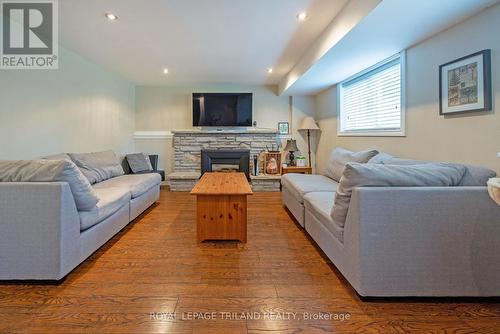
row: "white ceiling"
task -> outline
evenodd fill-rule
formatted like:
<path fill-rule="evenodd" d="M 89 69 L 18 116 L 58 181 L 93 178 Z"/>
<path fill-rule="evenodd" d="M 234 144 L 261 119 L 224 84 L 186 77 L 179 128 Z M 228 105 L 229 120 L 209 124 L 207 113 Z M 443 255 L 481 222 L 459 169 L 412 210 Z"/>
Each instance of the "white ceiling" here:
<path fill-rule="evenodd" d="M 64 0 L 59 2 L 59 13 L 60 40 L 62 45 L 140 85 L 168 85 L 230 82 L 256 84 L 277 84 L 283 76 L 287 74 L 314 40 L 336 16 L 348 0 Z M 110 22 L 103 17 L 105 12 L 112 12 L 120 18 L 114 22 Z M 303 22 L 297 21 L 296 14 L 302 11 L 308 12 L 309 18 Z M 274 67 L 274 73 L 270 75 L 265 71 L 269 67 Z M 163 67 L 169 68 L 170 74 L 162 75 Z"/>
<path fill-rule="evenodd" d="M 500 1 L 498 0 L 384 0 L 376 7 L 356 26 L 342 39 L 336 44 L 331 46 L 329 51 L 313 64 L 289 87 L 282 93 L 287 95 L 306 94 L 314 94 L 351 76 L 445 29 Z"/>

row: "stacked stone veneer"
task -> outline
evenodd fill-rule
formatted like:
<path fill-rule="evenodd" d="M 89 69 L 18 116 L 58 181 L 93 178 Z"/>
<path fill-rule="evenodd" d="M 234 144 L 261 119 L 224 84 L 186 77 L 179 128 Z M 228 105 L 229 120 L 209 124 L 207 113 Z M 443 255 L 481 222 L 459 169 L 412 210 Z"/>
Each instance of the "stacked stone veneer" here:
<path fill-rule="evenodd" d="M 279 192 L 281 187 L 281 177 L 273 175 L 261 175 L 257 176 L 251 176 L 251 184 L 253 192 Z"/>
<path fill-rule="evenodd" d="M 201 172 L 201 150 L 206 149 L 250 149 L 250 171 L 253 171 L 253 155 L 262 153 L 267 148 L 277 144 L 277 133 L 273 132 L 245 133 L 233 133 L 199 132 L 174 132 L 175 164 L 175 172 Z M 261 165 L 261 169 L 264 162 L 260 161 Z"/>

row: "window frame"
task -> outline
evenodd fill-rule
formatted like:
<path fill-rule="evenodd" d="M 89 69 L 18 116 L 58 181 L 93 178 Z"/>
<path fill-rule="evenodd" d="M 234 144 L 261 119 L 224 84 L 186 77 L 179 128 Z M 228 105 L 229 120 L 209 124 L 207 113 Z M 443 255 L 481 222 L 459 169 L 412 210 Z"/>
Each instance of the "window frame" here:
<path fill-rule="evenodd" d="M 337 136 L 341 137 L 343 136 L 350 137 L 348 136 L 361 137 L 406 137 L 406 52 L 402 51 L 346 79 L 341 82 L 337 85 Z M 342 131 L 342 125 L 343 115 L 342 111 L 343 99 L 343 85 L 348 82 L 358 79 L 374 71 L 399 58 L 400 59 L 401 73 L 400 81 L 401 87 L 401 97 L 400 108 L 401 116 L 400 129 L 396 130 L 370 130 L 348 131 Z"/>

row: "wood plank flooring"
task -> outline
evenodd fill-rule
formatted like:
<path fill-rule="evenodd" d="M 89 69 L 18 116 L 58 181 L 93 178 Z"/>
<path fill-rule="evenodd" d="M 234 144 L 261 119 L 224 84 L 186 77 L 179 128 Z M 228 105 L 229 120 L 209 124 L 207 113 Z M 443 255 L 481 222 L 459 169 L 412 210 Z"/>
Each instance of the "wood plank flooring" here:
<path fill-rule="evenodd" d="M 248 244 L 228 242 L 197 244 L 196 239 L 196 212 L 195 198 L 187 193 L 174 193 L 162 191 L 160 204 L 152 208 L 131 224 L 75 270 L 61 284 L 0 284 L 0 333 L 299 333 L 500 333 L 500 303 L 482 300 L 474 302 L 433 300 L 388 300 L 363 302 L 349 285 L 282 208 L 279 193 L 257 193 L 249 198 L 248 219 Z M 304 313 L 308 315 L 323 319 L 304 319 Z M 324 319 L 327 315 L 335 319 Z"/>

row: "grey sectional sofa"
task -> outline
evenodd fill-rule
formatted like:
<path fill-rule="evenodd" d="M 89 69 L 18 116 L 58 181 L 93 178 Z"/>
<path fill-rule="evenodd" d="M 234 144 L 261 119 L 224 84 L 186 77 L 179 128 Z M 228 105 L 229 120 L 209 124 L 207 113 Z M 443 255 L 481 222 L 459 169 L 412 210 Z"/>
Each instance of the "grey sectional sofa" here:
<path fill-rule="evenodd" d="M 0 182 L 0 280 L 60 280 L 64 277 L 123 228 L 159 199 L 161 178 L 160 174 L 123 175 L 123 171 L 113 162 L 110 168 L 102 158 L 111 156 L 108 152 L 96 159 L 96 167 L 84 159 L 73 162 L 62 160 L 46 162 L 37 159 L 38 167 L 24 167 L 13 172 L 7 170 L 8 163 L 0 164 L 0 181 L 28 178 L 30 182 Z M 60 176 L 55 178 L 60 181 L 63 174 L 65 182 L 48 181 L 42 182 L 33 182 L 48 178 L 46 169 Z M 90 172 L 95 178 L 92 186 L 85 178 Z M 50 159 L 72 159 L 65 155 L 58 155 Z M 94 205 L 82 210 L 82 203 Z M 80 188 L 74 186 L 78 181 Z"/>
<path fill-rule="evenodd" d="M 486 181 L 488 177 L 493 177 L 495 172 L 471 166 L 465 166 L 455 170 L 465 170 L 468 180 L 464 177 L 460 182 L 470 185 L 444 186 L 369 186 L 353 187 L 344 226 L 340 226 L 334 219 L 334 212 L 339 209 L 336 198 L 343 194 L 347 177 L 339 180 L 333 180 L 331 171 L 323 175 L 286 174 L 282 178 L 282 201 L 298 222 L 312 238 L 349 282 L 359 295 L 367 297 L 446 296 L 477 296 L 481 297 L 500 296 L 500 208 L 488 195 Z M 394 158 L 382 153 L 371 157 L 365 153 L 365 163 L 386 164 L 390 171 L 393 165 L 421 165 L 428 163 Z M 472 187 L 473 182 L 486 184 Z M 343 160 L 349 166 L 360 167 Z M 333 152 L 330 160 L 337 160 Z"/>

